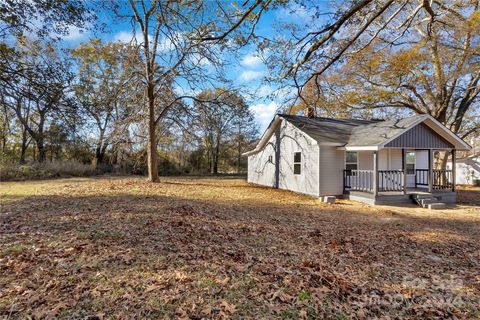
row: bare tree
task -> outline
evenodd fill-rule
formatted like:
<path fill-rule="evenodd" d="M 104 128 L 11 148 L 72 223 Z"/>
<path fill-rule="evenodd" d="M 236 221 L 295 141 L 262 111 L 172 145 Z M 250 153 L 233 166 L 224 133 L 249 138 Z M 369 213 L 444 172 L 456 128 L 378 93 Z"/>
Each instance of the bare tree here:
<path fill-rule="evenodd" d="M 128 45 L 120 43 L 104 43 L 99 39 L 93 39 L 86 43 L 82 44 L 71 52 L 78 63 L 79 77 L 78 82 L 75 86 L 75 93 L 83 111 L 87 114 L 88 118 L 92 119 L 98 133 L 95 148 L 95 164 L 102 164 L 105 159 L 106 148 L 115 140 L 115 135 L 123 135 L 119 128 L 124 124 L 120 123 L 125 119 L 128 106 L 125 95 L 136 96 L 131 84 L 135 77 L 132 66 L 130 64 L 132 54 Z M 133 59 L 136 63 L 138 60 Z"/>
<path fill-rule="evenodd" d="M 206 90 L 200 93 L 194 103 L 195 107 L 195 111 L 193 115 L 193 122 L 197 127 L 199 132 L 198 136 L 202 139 L 207 155 L 208 162 L 210 167 L 210 172 L 214 174 L 218 173 L 220 153 L 222 145 L 227 145 L 227 139 L 232 141 L 236 138 L 240 139 L 240 137 L 246 130 L 247 125 L 252 125 L 252 116 L 248 106 L 240 95 L 233 91 L 222 89 Z M 239 148 L 241 148 L 241 142 L 237 140 Z"/>
<path fill-rule="evenodd" d="M 369 46 L 374 40 L 379 39 L 383 42 L 384 46 L 397 47 L 402 45 L 408 38 L 414 29 L 421 28 L 428 38 L 435 39 L 439 25 L 451 23 L 448 19 L 453 15 L 461 16 L 472 7 L 478 6 L 478 1 L 474 1 L 470 4 L 463 1 L 451 1 L 447 3 L 440 1 L 429 1 L 355 0 L 333 3 L 331 7 L 322 2 L 307 0 L 286 3 L 286 7 L 301 8 L 307 8 L 311 18 L 305 18 L 298 22 L 289 21 L 288 25 L 283 25 L 278 37 L 274 37 L 269 43 L 276 49 L 268 51 L 270 69 L 280 76 L 275 80 L 284 79 L 288 85 L 291 81 L 297 92 L 297 100 L 304 100 L 303 88 L 308 84 L 316 85 L 320 91 L 320 77 L 328 70 L 342 63 L 343 59 L 360 51 Z M 290 30 L 290 34 L 286 34 L 286 29 Z"/>
<path fill-rule="evenodd" d="M 251 3 L 247 2 L 240 7 L 232 6 L 222 2 L 200 1 L 138 1 L 128 0 L 130 13 L 125 14 L 124 10 L 117 10 L 117 16 L 131 18 L 134 22 L 134 35 L 137 27 L 141 33 L 141 39 L 133 39 L 133 43 L 138 43 L 143 57 L 143 80 L 148 123 L 148 162 L 149 181 L 158 182 L 156 127 L 166 116 L 171 109 L 180 106 L 184 99 L 194 100 L 195 96 L 188 92 L 181 92 L 159 102 L 159 93 L 172 85 L 185 88 L 204 88 L 211 84 L 224 81 L 221 72 L 221 57 L 223 48 L 231 47 L 227 40 L 233 37 L 233 33 L 241 29 L 245 31 L 246 26 L 251 24 L 251 31 L 260 18 L 261 14 L 271 1 L 265 1 L 257 0 Z M 246 43 L 245 38 L 238 43 Z M 123 9 L 121 5 L 113 8 Z M 217 73 L 212 77 L 212 71 Z M 248 34 L 253 35 L 253 31 Z"/>
<path fill-rule="evenodd" d="M 48 120 L 48 116 L 53 112 L 60 109 L 64 104 L 66 96 L 66 89 L 69 85 L 71 75 L 68 69 L 68 63 L 60 58 L 54 48 L 48 44 L 44 44 L 40 41 L 35 41 L 29 42 L 24 39 L 18 43 L 22 49 L 19 59 L 19 64 L 26 66 L 23 73 L 16 75 L 6 82 L 1 91 L 1 103 L 15 112 L 17 118 L 25 130 L 35 142 L 38 150 L 38 159 L 41 163 L 46 159 L 45 138 L 45 127 Z M 24 134 L 22 141 L 25 141 L 26 137 Z"/>
<path fill-rule="evenodd" d="M 460 2 L 451 2 L 448 7 L 439 3 L 433 6 L 437 13 L 433 22 L 429 19 L 415 23 L 411 28 L 408 34 L 403 36 L 401 46 L 391 46 L 392 40 L 381 38 L 372 40 L 346 55 L 338 68 L 325 72 L 321 76 L 307 84 L 303 91 L 303 101 L 331 111 L 344 112 L 394 109 L 399 110 L 409 110 L 421 114 L 429 114 L 465 138 L 479 129 L 480 113 L 478 109 L 480 86 L 480 44 L 478 40 L 480 33 L 480 24 L 478 2 L 467 4 Z"/>

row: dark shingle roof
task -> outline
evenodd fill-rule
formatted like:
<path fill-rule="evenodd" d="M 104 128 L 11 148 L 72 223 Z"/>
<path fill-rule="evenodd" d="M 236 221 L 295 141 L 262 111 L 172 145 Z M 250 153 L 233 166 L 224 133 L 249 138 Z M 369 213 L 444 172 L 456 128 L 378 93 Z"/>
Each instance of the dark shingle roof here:
<path fill-rule="evenodd" d="M 379 121 L 354 119 L 338 119 L 318 117 L 311 118 L 303 116 L 297 116 L 282 114 L 278 115 L 283 118 L 307 134 L 312 138 L 319 142 L 329 142 L 343 144 L 347 144 L 351 138 L 352 132 L 355 128 L 368 126 L 368 125 L 377 123 Z"/>
<path fill-rule="evenodd" d="M 425 117 L 422 115 L 416 115 L 408 118 L 382 121 L 362 126 L 356 127 L 353 131 L 348 142 L 347 146 L 373 146 L 378 145 L 400 134 Z"/>
<path fill-rule="evenodd" d="M 287 121 L 304 132 L 319 143 L 325 143 L 348 147 L 369 147 L 380 146 L 405 132 L 410 128 L 425 121 L 429 120 L 431 124 L 439 129 L 443 128 L 443 131 L 452 136 L 451 140 L 459 150 L 468 150 L 471 148 L 453 133 L 439 123 L 429 115 L 417 115 L 402 119 L 386 120 L 337 119 L 318 117 L 311 118 L 303 116 L 297 116 L 282 114 L 278 114 L 272 121 L 254 150 L 245 153 L 246 156 L 259 152 L 264 146 L 282 120 L 283 119 Z"/>

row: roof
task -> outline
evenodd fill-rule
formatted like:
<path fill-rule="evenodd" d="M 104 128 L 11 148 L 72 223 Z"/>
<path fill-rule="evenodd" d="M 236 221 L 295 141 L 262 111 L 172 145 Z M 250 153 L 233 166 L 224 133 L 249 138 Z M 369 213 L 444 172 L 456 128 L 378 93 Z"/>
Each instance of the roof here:
<path fill-rule="evenodd" d="M 318 142 L 330 142 L 344 144 L 348 143 L 352 135 L 352 131 L 357 127 L 377 123 L 377 121 L 354 119 L 339 119 L 318 117 L 312 118 L 302 116 L 298 116 L 279 114 L 279 116 L 291 123 L 298 128 L 309 135 L 312 138 Z"/>
<path fill-rule="evenodd" d="M 287 121 L 305 133 L 320 144 L 328 144 L 346 148 L 348 150 L 378 150 L 384 147 L 388 143 L 416 125 L 423 122 L 430 127 L 438 134 L 453 144 L 458 149 L 467 150 L 471 147 L 452 132 L 429 115 L 425 114 L 408 117 L 403 119 L 385 120 L 338 119 L 333 118 L 296 116 L 283 114 L 277 114 L 270 124 L 254 150 L 245 153 L 244 155 L 250 155 L 260 151 L 283 119 Z"/>
<path fill-rule="evenodd" d="M 421 121 L 424 118 L 421 114 L 407 118 L 382 121 L 355 128 L 355 129 L 349 139 L 347 146 L 375 146 L 386 142 L 399 135 Z"/>

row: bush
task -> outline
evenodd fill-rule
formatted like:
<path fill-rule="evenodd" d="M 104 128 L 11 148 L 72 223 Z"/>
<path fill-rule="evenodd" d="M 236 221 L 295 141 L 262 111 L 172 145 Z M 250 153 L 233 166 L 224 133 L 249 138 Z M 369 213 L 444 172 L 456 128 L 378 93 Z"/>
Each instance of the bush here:
<path fill-rule="evenodd" d="M 0 163 L 0 181 L 18 180 L 41 179 L 64 177 L 80 177 L 91 176 L 103 173 L 96 170 L 94 166 L 90 164 L 85 164 L 74 161 L 52 161 L 54 162 L 34 163 L 30 163 L 21 165 L 14 163 Z"/>

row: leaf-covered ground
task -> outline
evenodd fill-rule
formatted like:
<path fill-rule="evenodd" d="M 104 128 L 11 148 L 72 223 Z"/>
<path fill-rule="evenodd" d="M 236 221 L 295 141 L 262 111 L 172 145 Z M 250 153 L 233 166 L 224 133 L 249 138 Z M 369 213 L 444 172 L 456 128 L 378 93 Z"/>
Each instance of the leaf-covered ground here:
<path fill-rule="evenodd" d="M 0 218 L 0 318 L 55 318 L 122 319 L 129 318 L 226 319 L 308 319 L 325 318 L 338 319 L 459 318 L 480 319 L 480 189 L 460 190 L 461 205 L 455 209 L 430 211 L 416 207 L 370 207 L 347 201 L 329 206 L 311 198 L 284 191 L 252 186 L 240 179 L 214 179 L 168 178 L 157 184 L 150 184 L 139 178 L 104 178 L 100 179 L 74 179 L 0 184 L 2 207 Z"/>

